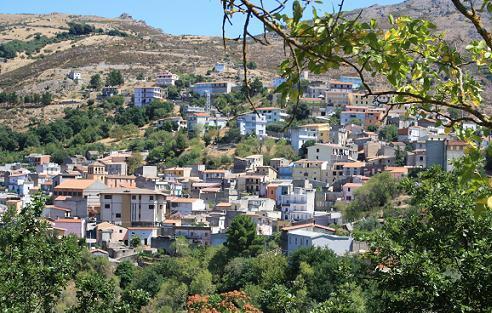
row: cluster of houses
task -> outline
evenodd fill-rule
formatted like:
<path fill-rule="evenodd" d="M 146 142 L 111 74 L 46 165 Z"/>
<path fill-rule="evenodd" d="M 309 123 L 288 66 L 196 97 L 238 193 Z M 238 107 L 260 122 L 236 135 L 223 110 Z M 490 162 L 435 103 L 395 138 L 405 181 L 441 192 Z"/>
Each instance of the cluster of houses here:
<path fill-rule="evenodd" d="M 257 108 L 256 112 L 243 115 L 237 120 L 241 135 L 254 134 L 259 138 L 285 138 L 304 158 L 296 160 L 277 158 L 265 160 L 263 155 L 251 155 L 245 158 L 235 157 L 232 167 L 225 169 L 208 169 L 203 163 L 158 170 L 156 166 L 142 166 L 132 175 L 128 174 L 128 160 L 132 155 L 132 151 L 113 151 L 102 155 L 89 151 L 86 156 L 78 155 L 68 158 L 61 164 L 53 163 L 48 155 L 31 154 L 22 162 L 0 166 L 0 184 L 4 190 L 0 195 L 0 215 L 9 207 L 20 208 L 28 203 L 35 192 L 42 192 L 50 198 L 43 215 L 61 236 L 72 235 L 86 239 L 89 245 L 100 248 L 97 253 L 107 253 L 113 258 L 124 257 L 133 252 L 129 246 L 135 237 L 147 248 L 170 250 L 177 237 L 184 237 L 194 244 L 207 245 L 220 245 L 227 239 L 227 228 L 235 217 L 242 214 L 250 216 L 256 224 L 258 234 L 266 236 L 281 231 L 282 249 L 287 254 L 299 248 L 312 246 L 332 249 L 339 255 L 353 252 L 360 248 L 350 236 L 338 236 L 333 226 L 344 224 L 342 213 L 333 209 L 337 201 L 348 202 L 355 200 L 357 190 L 377 173 L 388 172 L 398 180 L 413 171 L 437 165 L 452 171 L 454 160 L 464 155 L 465 144 L 449 134 L 434 120 L 406 116 L 403 111 L 393 110 L 388 113 L 384 103 L 388 100 L 365 96 L 361 88 L 361 81 L 354 77 L 341 77 L 337 80 L 307 73 L 303 77 L 309 81 L 305 96 L 300 100 L 308 105 L 313 122 L 291 128 L 281 133 L 273 134 L 266 129 L 267 124 L 288 120 L 289 116 L 283 109 L 273 106 Z M 209 127 L 224 128 L 229 120 L 216 112 L 209 106 L 201 107 L 185 106 L 184 115 L 158 121 L 157 126 L 168 120 L 189 131 Z M 195 83 L 192 92 L 207 97 L 231 92 L 235 84 L 228 82 Z M 166 95 L 158 85 L 136 87 L 134 95 L 134 106 L 143 106 Z M 393 125 L 398 129 L 396 141 L 388 142 L 380 139 L 376 130 L 385 125 Z M 161 86 L 173 85 L 179 76 L 168 72 L 157 75 L 156 84 Z M 337 111 L 340 119 L 339 125 L 330 125 L 329 120 Z M 271 85 L 280 84 L 282 79 L 275 79 Z M 224 70 L 219 63 L 217 71 Z"/>

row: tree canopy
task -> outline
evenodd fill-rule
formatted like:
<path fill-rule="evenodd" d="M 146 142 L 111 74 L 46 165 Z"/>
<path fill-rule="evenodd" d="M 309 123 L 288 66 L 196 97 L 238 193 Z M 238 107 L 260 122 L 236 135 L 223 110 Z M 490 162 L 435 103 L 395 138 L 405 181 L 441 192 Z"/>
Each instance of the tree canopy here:
<path fill-rule="evenodd" d="M 410 106 L 409 114 L 439 118 L 442 123 L 452 126 L 468 120 L 482 126 L 492 128 L 492 118 L 484 109 L 483 97 L 484 83 L 474 72 L 476 68 L 489 73 L 492 69 L 492 34 L 483 21 L 492 10 L 489 0 L 473 1 L 452 0 L 454 7 L 464 18 L 474 26 L 476 33 L 465 44 L 466 50 L 458 49 L 454 44 L 444 40 L 444 34 L 435 31 L 435 26 L 431 21 L 404 16 L 398 17 L 389 16 L 389 27 L 384 29 L 374 20 L 365 21 L 358 15 L 345 15 L 342 1 L 336 13 L 319 13 L 312 1 L 285 1 L 270 7 L 259 0 L 223 0 L 224 16 L 224 26 L 235 15 L 242 14 L 246 16 L 243 31 L 243 46 L 248 44 L 248 37 L 254 38 L 249 31 L 250 20 L 255 19 L 264 25 L 266 31 L 275 33 L 283 42 L 288 52 L 287 58 L 281 65 L 282 76 L 287 79 L 277 90 L 293 99 L 299 98 L 301 91 L 300 80 L 302 71 L 307 69 L 318 74 L 343 67 L 349 68 L 360 77 L 365 94 L 375 96 L 377 101 L 392 108 L 401 108 L 406 105 Z M 378 77 L 388 86 L 378 91 L 370 86 L 370 77 Z M 464 112 L 463 116 L 455 118 L 448 109 L 457 109 Z M 253 40 L 268 45 L 268 39 L 257 36 Z M 306 8 L 312 12 L 312 18 L 306 20 L 305 15 Z M 244 63 L 247 63 L 247 49 L 243 48 Z M 391 101 L 384 100 L 382 96 L 389 96 Z M 291 13 L 286 13 L 289 5 L 292 9 Z M 245 79 L 247 75 L 245 67 Z"/>
<path fill-rule="evenodd" d="M 18 214 L 14 208 L 10 208 L 2 217 L 3 224 L 0 228 L 0 276 L 2 280 L 0 287 L 0 310 L 8 312 L 48 312 L 52 310 L 65 285 L 76 274 L 81 258 L 80 254 L 81 250 L 75 237 L 66 237 L 59 239 L 48 223 L 40 218 L 46 200 L 40 196 L 35 196 L 30 204 L 25 206 Z"/>
<path fill-rule="evenodd" d="M 225 245 L 228 249 L 229 256 L 255 256 L 260 251 L 262 247 L 262 243 L 261 239 L 257 236 L 256 231 L 256 225 L 250 216 L 243 215 L 239 215 L 234 218 L 231 224 L 227 230 L 228 237 Z"/>

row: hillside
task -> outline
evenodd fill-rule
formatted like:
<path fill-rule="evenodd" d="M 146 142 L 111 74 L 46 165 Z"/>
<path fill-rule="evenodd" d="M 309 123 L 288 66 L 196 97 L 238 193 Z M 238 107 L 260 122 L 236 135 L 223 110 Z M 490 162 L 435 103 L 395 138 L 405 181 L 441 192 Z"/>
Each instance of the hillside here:
<path fill-rule="evenodd" d="M 0 43 L 9 43 L 18 42 L 29 45 L 30 52 L 20 51 L 12 58 L 4 58 L 0 66 L 0 91 L 15 92 L 20 95 L 24 94 L 49 92 L 55 96 L 53 104 L 43 109 L 37 108 L 5 105 L 0 109 L 7 110 L 0 118 L 3 123 L 16 127 L 27 124 L 31 117 L 49 119 L 61 116 L 64 108 L 79 103 L 85 103 L 84 99 L 96 97 L 85 92 L 83 86 L 88 84 L 91 75 L 98 73 L 104 75 L 112 69 L 121 70 L 125 78 L 125 85 L 122 92 L 129 95 L 137 83 L 136 77 L 143 74 L 145 78 L 153 79 L 157 73 L 167 69 L 177 73 L 188 73 L 204 75 L 219 61 L 226 61 L 232 64 L 241 64 L 241 58 L 237 44 L 232 43 L 226 52 L 223 47 L 222 38 L 217 37 L 181 36 L 172 36 L 125 15 L 112 19 L 90 16 L 80 16 L 54 13 L 47 15 L 34 15 L 26 14 L 12 15 L 0 14 Z M 82 36 L 64 36 L 71 23 L 88 24 L 98 31 Z M 268 65 L 267 71 L 256 70 L 253 74 L 265 78 L 271 77 L 276 64 L 266 63 L 258 66 Z M 236 80 L 239 76 L 238 70 L 233 67 L 229 71 L 212 79 L 231 79 Z M 77 83 L 66 77 L 72 68 L 82 73 L 82 80 Z M 108 35 L 112 31 L 122 32 L 126 36 Z"/>
<path fill-rule="evenodd" d="M 233 65 L 230 71 L 219 76 L 212 75 L 211 79 L 239 79 L 242 74 L 239 68 L 241 61 L 240 43 L 230 42 L 227 51 L 223 49 L 222 38 L 218 37 L 182 36 L 173 36 L 151 27 L 124 14 L 117 18 L 105 18 L 93 16 L 82 16 L 54 13 L 46 15 L 23 14 L 15 15 L 0 14 L 0 43 L 7 43 L 15 41 L 25 43 L 42 43 L 38 46 L 30 47 L 32 51 L 18 53 L 14 58 L 6 59 L 0 65 L 0 91 L 14 91 L 20 94 L 49 92 L 55 95 L 54 104 L 44 109 L 9 108 L 8 114 L 2 114 L 3 122 L 12 125 L 19 125 L 19 114 L 23 117 L 24 126 L 30 117 L 54 117 L 66 106 L 63 101 L 72 100 L 75 104 L 95 95 L 83 93 L 83 86 L 87 84 L 91 75 L 95 73 L 105 74 L 112 69 L 122 70 L 126 80 L 123 93 L 130 94 L 132 87 L 137 83 L 136 78 L 140 73 L 151 80 L 158 71 L 169 70 L 178 73 L 191 73 L 205 75 L 217 61 L 226 61 Z M 448 39 L 459 42 L 463 39 L 468 39 L 475 34 L 473 27 L 454 8 L 449 0 L 408 0 L 396 5 L 382 6 L 372 6 L 363 10 L 362 19 L 376 18 L 384 28 L 389 14 L 396 16 L 405 15 L 430 19 L 436 24 L 439 31 L 445 31 Z M 277 66 L 284 57 L 283 45 L 279 39 L 272 37 L 272 45 L 267 47 L 251 42 L 248 53 L 249 57 L 258 64 L 258 69 L 251 74 L 268 80 L 275 74 Z M 90 25 L 99 31 L 87 35 L 72 37 L 63 36 L 71 23 L 77 23 Z M 71 68 L 81 72 L 83 79 L 77 84 L 66 77 Z M 334 75 L 351 73 L 349 69 L 342 68 Z M 361 10 L 346 13 L 349 17 L 354 16 Z M 126 36 L 109 35 L 116 31 Z"/>

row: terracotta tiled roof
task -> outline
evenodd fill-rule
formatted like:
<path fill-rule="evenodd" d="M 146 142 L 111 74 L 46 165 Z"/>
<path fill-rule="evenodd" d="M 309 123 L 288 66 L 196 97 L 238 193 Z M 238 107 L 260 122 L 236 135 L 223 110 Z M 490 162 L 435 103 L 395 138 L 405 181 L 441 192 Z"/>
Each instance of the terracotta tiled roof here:
<path fill-rule="evenodd" d="M 85 189 L 87 188 L 95 182 L 95 180 L 83 179 L 69 179 L 68 180 L 64 180 L 61 184 L 55 187 L 55 190 L 60 189 Z"/>
<path fill-rule="evenodd" d="M 408 173 L 408 168 L 404 167 L 387 167 L 386 166 L 385 171 L 389 171 L 393 173 L 401 173 L 405 174 Z"/>
<path fill-rule="evenodd" d="M 230 207 L 231 205 L 231 203 L 223 202 L 221 202 L 217 204 L 216 203 L 216 207 Z"/>
<path fill-rule="evenodd" d="M 82 220 L 80 219 L 58 219 L 53 222 L 57 223 L 82 223 Z"/>
<path fill-rule="evenodd" d="M 187 198 L 173 197 L 169 197 L 165 200 L 176 203 L 193 203 L 199 200 L 198 198 Z"/>
<path fill-rule="evenodd" d="M 357 188 L 362 186 L 364 184 L 358 183 L 347 183 L 345 184 L 341 187 Z"/>
<path fill-rule="evenodd" d="M 192 114 L 195 116 L 202 117 L 206 117 L 211 116 L 207 113 L 203 112 L 200 112 Z"/>

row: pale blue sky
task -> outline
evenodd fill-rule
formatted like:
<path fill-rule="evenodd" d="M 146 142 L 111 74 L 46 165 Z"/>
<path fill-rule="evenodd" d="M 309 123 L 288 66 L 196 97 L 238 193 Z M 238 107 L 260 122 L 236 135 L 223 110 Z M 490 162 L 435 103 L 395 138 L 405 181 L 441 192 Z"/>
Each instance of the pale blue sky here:
<path fill-rule="evenodd" d="M 46 13 L 57 12 L 86 15 L 96 15 L 106 17 L 115 17 L 124 12 L 130 14 L 136 19 L 144 19 L 149 25 L 159 28 L 168 33 L 174 34 L 221 35 L 222 8 L 219 0 L 100 0 L 0 0 L 0 13 Z M 400 2 L 402 0 L 345 0 L 345 6 L 346 10 L 377 4 L 390 4 Z M 241 32 L 240 21 L 237 21 L 233 27 L 229 27 L 229 34 L 232 38 Z M 325 0 L 322 9 L 332 11 L 332 5 L 330 0 Z M 261 31 L 260 25 L 256 25 L 256 33 Z"/>

